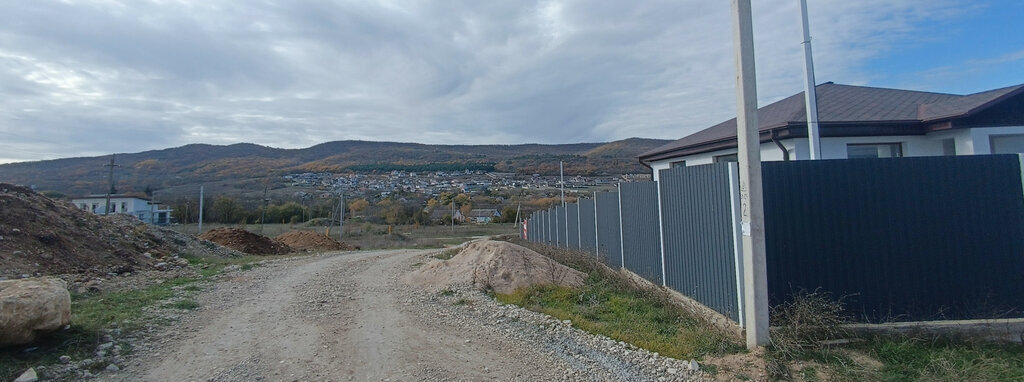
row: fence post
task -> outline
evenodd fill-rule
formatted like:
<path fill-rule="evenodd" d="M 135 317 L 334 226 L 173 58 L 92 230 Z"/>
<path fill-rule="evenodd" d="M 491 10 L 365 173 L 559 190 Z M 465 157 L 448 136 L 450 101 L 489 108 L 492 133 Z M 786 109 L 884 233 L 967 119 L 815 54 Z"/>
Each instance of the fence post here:
<path fill-rule="evenodd" d="M 619 220 L 620 246 L 620 267 L 625 269 L 625 263 L 624 258 L 625 256 L 623 240 L 624 236 L 623 234 L 622 209 L 622 194 L 621 183 L 617 183 L 617 193 L 619 214 L 618 215 Z"/>
<path fill-rule="evenodd" d="M 663 220 L 662 203 L 661 183 L 658 181 L 654 182 L 657 194 L 658 226 L 660 249 L 661 274 L 662 286 L 667 286 L 665 263 L 665 245 L 663 228 L 664 226 Z"/>
<path fill-rule="evenodd" d="M 1020 165 L 1021 176 L 1022 190 L 1023 192 L 1024 190 L 1024 154 L 1017 154 Z M 1022 197 L 1024 197 L 1024 194 L 1022 194 Z"/>
<path fill-rule="evenodd" d="M 735 276 L 735 280 L 737 291 L 737 301 L 739 324 L 741 328 L 745 326 L 745 312 L 743 280 L 743 263 L 741 227 L 741 218 L 738 179 L 738 167 L 736 163 L 729 163 L 728 168 L 731 218 L 732 222 L 732 241 L 734 249 Z"/>
<path fill-rule="evenodd" d="M 599 238 L 598 221 L 599 223 L 598 214 L 597 191 L 593 192 L 594 198 L 594 215 L 595 223 L 594 221 L 595 231 L 595 257 L 600 257 Z M 1024 171 L 1024 169 L 1021 170 Z"/>

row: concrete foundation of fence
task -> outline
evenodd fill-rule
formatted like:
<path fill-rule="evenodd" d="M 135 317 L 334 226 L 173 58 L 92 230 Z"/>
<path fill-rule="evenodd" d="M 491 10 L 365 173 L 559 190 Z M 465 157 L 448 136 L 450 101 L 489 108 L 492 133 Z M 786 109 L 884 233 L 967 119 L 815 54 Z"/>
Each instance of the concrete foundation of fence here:
<path fill-rule="evenodd" d="M 953 336 L 951 337 L 963 336 L 1001 342 L 1009 342 L 1024 343 L 1024 318 L 1016 318 L 1012 319 L 992 319 L 906 322 L 874 324 L 851 324 L 844 326 L 857 334 L 921 334 L 931 337 Z"/>
<path fill-rule="evenodd" d="M 637 285 L 648 290 L 658 290 L 667 292 L 671 302 L 687 311 L 709 324 L 725 333 L 737 341 L 743 342 L 744 338 L 744 329 L 739 326 L 736 322 L 693 299 L 671 289 L 654 283 L 624 268 L 617 270 L 622 274 L 626 276 Z"/>

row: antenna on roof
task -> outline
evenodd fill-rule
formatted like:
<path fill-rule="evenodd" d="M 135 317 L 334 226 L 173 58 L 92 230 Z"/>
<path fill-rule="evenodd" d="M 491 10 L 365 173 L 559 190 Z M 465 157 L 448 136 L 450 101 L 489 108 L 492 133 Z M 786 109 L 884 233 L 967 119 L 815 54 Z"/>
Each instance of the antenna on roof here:
<path fill-rule="evenodd" d="M 804 66 L 805 80 L 805 100 L 807 115 L 809 151 L 810 151 L 810 159 L 814 160 L 821 159 L 820 140 L 817 109 L 816 96 L 813 61 L 806 0 L 800 0 L 802 20 L 803 40 L 805 64 Z"/>

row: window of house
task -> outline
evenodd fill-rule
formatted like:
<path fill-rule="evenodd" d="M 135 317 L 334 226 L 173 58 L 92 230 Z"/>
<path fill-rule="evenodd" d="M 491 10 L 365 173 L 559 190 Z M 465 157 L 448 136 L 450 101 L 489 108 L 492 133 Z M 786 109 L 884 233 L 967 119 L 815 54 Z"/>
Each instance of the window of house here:
<path fill-rule="evenodd" d="M 730 154 L 715 156 L 713 158 L 713 162 L 715 163 L 726 162 L 738 162 L 738 154 L 733 153 L 735 154 Z"/>
<path fill-rule="evenodd" d="M 114 203 L 110 203 L 110 212 L 117 212 L 117 206 L 116 202 Z"/>
<path fill-rule="evenodd" d="M 998 154 L 1024 153 L 1024 134 L 1018 134 L 1016 135 L 996 135 L 990 136 L 991 154 Z"/>
<path fill-rule="evenodd" d="M 127 211 L 126 204 L 126 202 L 122 202 L 120 207 L 122 212 Z"/>
<path fill-rule="evenodd" d="M 670 164 L 670 168 L 685 167 L 686 165 L 686 161 L 684 160 L 680 160 L 682 161 L 678 161 L 672 162 Z"/>
<path fill-rule="evenodd" d="M 95 212 L 98 207 L 98 204 L 94 204 L 96 203 L 92 204 L 92 211 L 94 211 Z"/>
<path fill-rule="evenodd" d="M 851 159 L 862 158 L 888 158 L 901 157 L 903 156 L 902 145 L 901 143 L 874 143 L 870 144 L 847 144 L 847 158 Z"/>
<path fill-rule="evenodd" d="M 953 138 L 949 138 L 942 141 L 943 149 L 943 156 L 955 156 L 956 154 L 955 140 Z"/>

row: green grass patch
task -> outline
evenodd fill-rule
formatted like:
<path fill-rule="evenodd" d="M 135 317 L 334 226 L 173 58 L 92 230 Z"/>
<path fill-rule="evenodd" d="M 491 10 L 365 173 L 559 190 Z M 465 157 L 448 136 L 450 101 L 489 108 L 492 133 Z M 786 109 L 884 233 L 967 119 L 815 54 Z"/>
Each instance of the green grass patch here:
<path fill-rule="evenodd" d="M 879 337 L 872 338 L 858 347 L 883 363 L 879 376 L 879 380 L 894 381 L 1024 381 L 1024 347 L 1019 344 L 1004 344 L 956 339 L 937 339 L 927 340 L 908 337 Z"/>
<path fill-rule="evenodd" d="M 0 380 L 13 380 L 18 374 L 30 367 L 58 363 L 58 358 L 62 355 L 68 355 L 75 359 L 88 358 L 102 339 L 105 329 L 116 327 L 128 332 L 141 328 L 145 323 L 144 308 L 154 306 L 176 295 L 175 287 L 182 286 L 186 289 L 193 286 L 200 279 L 184 277 L 169 280 L 140 289 L 102 293 L 72 294 L 71 327 L 42 337 L 30 345 L 0 349 Z"/>
<path fill-rule="evenodd" d="M 550 315 L 561 320 L 571 320 L 574 326 L 589 332 L 599 334 L 674 358 L 685 359 L 701 359 L 706 355 L 717 355 L 744 351 L 740 345 L 706 323 L 689 315 L 686 311 L 671 302 L 665 292 L 640 288 L 624 276 L 597 263 L 593 257 L 574 252 L 522 242 L 512 238 L 517 244 L 526 245 L 539 252 L 588 275 L 584 286 L 577 288 L 554 286 L 538 286 L 519 290 L 511 294 L 499 294 L 495 297 L 502 303 L 513 304 Z"/>

